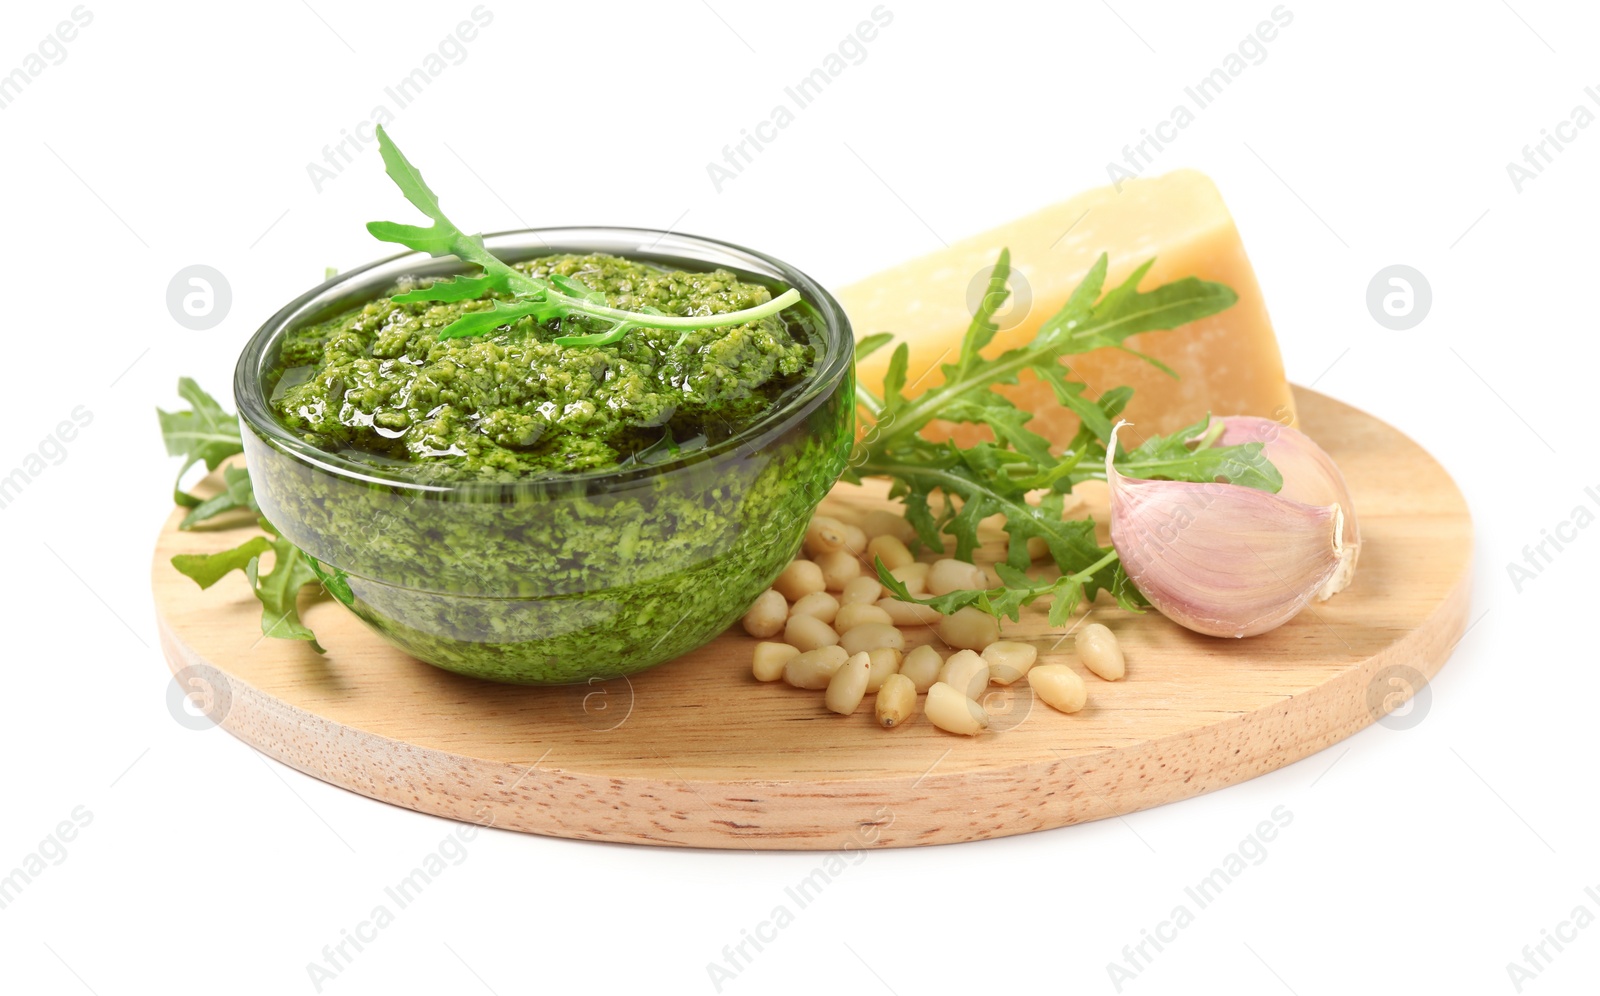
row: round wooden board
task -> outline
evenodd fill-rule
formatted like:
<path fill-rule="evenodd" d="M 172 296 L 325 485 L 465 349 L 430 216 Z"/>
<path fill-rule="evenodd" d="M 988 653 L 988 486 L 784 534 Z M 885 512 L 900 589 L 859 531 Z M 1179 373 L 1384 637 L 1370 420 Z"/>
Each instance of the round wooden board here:
<path fill-rule="evenodd" d="M 1243 641 L 1210 639 L 1183 630 L 1154 613 L 1135 617 L 1099 601 L 1093 615 L 1117 630 L 1129 661 L 1127 679 L 1110 684 L 1084 672 L 1063 635 L 1032 610 L 1005 634 L 1037 645 L 1042 660 L 1070 662 L 1087 677 L 1091 702 L 1078 714 L 1064 715 L 1034 701 L 1025 684 L 990 695 L 995 730 L 973 739 L 944 734 L 921 717 L 892 732 L 877 728 L 868 702 L 849 719 L 825 711 L 821 693 L 757 683 L 748 672 L 753 641 L 737 629 L 684 658 L 627 679 L 570 688 L 507 687 L 460 677 L 415 661 L 389 646 L 334 601 L 305 597 L 304 616 L 328 650 L 322 657 L 301 642 L 260 638 L 259 607 L 238 571 L 204 592 L 169 566 L 172 554 L 221 550 L 254 533 L 254 527 L 178 532 L 175 512 L 157 540 L 152 575 L 163 649 L 175 674 L 207 676 L 214 686 L 210 715 L 234 736 L 301 771 L 372 798 L 445 817 L 561 837 L 708 847 L 818 849 L 948 843 L 1028 832 L 1137 811 L 1240 782 L 1320 751 L 1396 707 L 1440 667 L 1466 628 L 1472 525 L 1463 498 L 1445 471 L 1415 443 L 1366 414 L 1304 389 L 1298 391 L 1303 426 L 1342 465 L 1359 510 L 1365 545 L 1354 586 L 1269 634 Z M 841 485 L 828 502 L 863 508 L 885 505 L 881 493 Z M 931 631 L 907 631 L 909 645 L 938 641 Z"/>

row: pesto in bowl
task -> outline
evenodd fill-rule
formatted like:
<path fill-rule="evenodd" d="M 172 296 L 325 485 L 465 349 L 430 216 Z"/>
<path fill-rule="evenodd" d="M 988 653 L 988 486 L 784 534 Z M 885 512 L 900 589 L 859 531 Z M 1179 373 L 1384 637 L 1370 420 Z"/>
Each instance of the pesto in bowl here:
<path fill-rule="evenodd" d="M 570 347 L 552 342 L 562 329 L 525 319 L 486 337 L 440 340 L 438 331 L 467 311 L 487 309 L 493 301 L 395 304 L 392 290 L 455 273 L 451 263 L 411 253 L 344 275 L 290 304 L 257 333 L 242 355 L 235 377 L 246 455 L 263 514 L 291 541 L 348 582 L 350 607 L 375 630 L 415 657 L 459 673 L 517 683 L 563 683 L 624 675 L 672 658 L 712 639 L 738 617 L 795 553 L 810 514 L 843 469 L 853 434 L 852 335 L 837 302 L 804 274 L 764 255 L 710 240 L 631 229 L 544 229 L 490 236 L 487 247 L 531 275 L 573 275 L 625 308 L 676 314 L 726 313 L 764 302 L 779 288 L 797 288 L 802 303 L 748 325 L 685 331 L 634 330 L 606 347 Z"/>

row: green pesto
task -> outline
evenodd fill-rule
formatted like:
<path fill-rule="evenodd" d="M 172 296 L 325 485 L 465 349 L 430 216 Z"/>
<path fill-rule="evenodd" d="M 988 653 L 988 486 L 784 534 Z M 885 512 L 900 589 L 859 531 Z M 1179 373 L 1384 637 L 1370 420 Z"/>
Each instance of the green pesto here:
<path fill-rule="evenodd" d="M 678 332 L 634 328 L 614 345 L 595 348 L 561 346 L 552 341 L 557 335 L 594 330 L 525 318 L 491 336 L 442 340 L 438 332 L 465 313 L 489 309 L 494 297 L 472 301 L 398 304 L 385 297 L 285 335 L 272 406 L 283 423 L 316 447 L 374 464 L 410 464 L 415 473 L 438 480 L 513 480 L 539 475 L 601 470 L 727 439 L 770 409 L 785 390 L 799 381 L 814 360 L 815 347 L 780 315 L 746 325 Z M 611 307 L 686 316 L 725 313 L 763 304 L 773 296 L 768 289 L 725 270 L 705 272 L 670 271 L 609 255 L 555 255 L 517 265 L 536 278 L 560 273 L 604 293 Z"/>
<path fill-rule="evenodd" d="M 286 426 L 317 446 L 415 481 L 463 485 L 444 491 L 383 484 L 317 468 L 246 426 L 244 446 L 261 511 L 295 544 L 349 582 L 350 608 L 382 636 L 420 660 L 467 675 L 505 682 L 551 685 L 620 676 L 676 657 L 714 638 L 736 620 L 796 552 L 810 514 L 843 470 L 854 435 L 854 377 L 844 375 L 794 424 L 737 446 L 714 446 L 802 394 L 818 364 L 826 322 L 805 302 L 759 324 L 665 335 L 637 328 L 613 346 L 589 349 L 554 346 L 552 329 L 525 326 L 482 338 L 439 341 L 436 333 L 467 305 L 396 305 L 382 299 L 285 336 L 273 408 Z M 765 301 L 768 291 L 726 272 L 673 273 L 602 255 L 535 260 L 533 272 L 566 272 L 601 290 L 618 306 L 732 310 Z"/>

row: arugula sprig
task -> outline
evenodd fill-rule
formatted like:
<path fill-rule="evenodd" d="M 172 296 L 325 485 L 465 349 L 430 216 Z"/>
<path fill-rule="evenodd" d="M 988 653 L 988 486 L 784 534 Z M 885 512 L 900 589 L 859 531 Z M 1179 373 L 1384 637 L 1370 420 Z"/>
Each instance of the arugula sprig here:
<path fill-rule="evenodd" d="M 970 561 L 979 544 L 978 523 L 996 514 L 1003 517 L 1008 540 L 1007 559 L 996 568 L 1004 584 L 999 589 L 965 590 L 926 600 L 913 599 L 880 565 L 879 579 L 900 597 L 948 612 L 967 606 L 1015 619 L 1022 606 L 1051 595 L 1051 619 L 1058 626 L 1078 605 L 1107 589 L 1125 608 L 1136 609 L 1145 602 L 1124 572 L 1114 550 L 1098 544 L 1092 518 L 1067 519 L 1065 498 L 1078 483 L 1105 477 L 1105 458 L 1113 427 L 1133 393 L 1128 387 L 1114 388 L 1091 400 L 1087 385 L 1075 377 L 1065 358 L 1105 347 L 1125 350 L 1176 376 L 1165 364 L 1129 348 L 1125 340 L 1138 333 L 1175 328 L 1227 309 L 1237 298 L 1228 287 L 1188 277 L 1144 292 L 1138 288 L 1154 261 L 1147 261 L 1115 288 L 1104 290 L 1109 260 L 1103 253 L 1062 307 L 1029 342 L 987 358 L 984 353 L 999 329 L 993 317 L 1009 296 L 1010 256 L 1002 250 L 955 361 L 941 365 L 942 383 L 912 398 L 905 397 L 910 349 L 902 342 L 891 356 L 881 395 L 858 389 L 858 406 L 868 426 L 845 477 L 887 476 L 922 544 L 940 550 L 953 538 L 955 558 Z M 1233 483 L 1275 492 L 1283 481 L 1258 444 L 1216 447 L 1217 429 L 1208 417 L 1171 435 L 1152 437 L 1136 449 L 1118 453 L 1116 467 L 1130 476 Z M 1060 403 L 1080 418 L 1077 433 L 1060 452 L 1027 425 L 1033 417 L 993 388 L 1014 382 L 1027 370 L 1049 384 Z M 922 432 L 935 420 L 987 426 L 995 438 L 969 447 L 924 438 Z M 1028 576 L 1030 540 L 1042 541 L 1061 576 L 1046 581 Z M 858 359 L 886 346 L 893 336 L 880 334 L 865 337 L 856 348 Z"/>
<path fill-rule="evenodd" d="M 173 567 L 206 590 L 235 569 L 244 573 L 254 595 L 262 606 L 261 630 L 265 636 L 307 641 L 316 652 L 325 653 L 311 629 L 303 624 L 298 611 L 298 595 L 307 584 L 320 584 L 348 605 L 354 598 L 341 572 L 329 571 L 283 536 L 260 514 L 246 468 L 230 466 L 223 469 L 224 490 L 215 497 L 203 500 L 174 486 L 176 503 L 191 509 L 179 525 L 184 530 L 234 509 L 249 509 L 266 535 L 253 536 L 235 547 L 209 554 L 176 554 L 171 560 Z M 191 410 L 171 413 L 157 410 L 169 454 L 186 458 L 182 473 L 201 461 L 213 472 L 222 462 L 243 451 L 237 419 L 188 377 L 179 381 L 179 394 L 190 403 Z M 261 558 L 269 552 L 273 558 L 271 570 L 262 573 Z"/>
<path fill-rule="evenodd" d="M 890 573 L 880 560 L 875 561 L 878 578 L 899 600 L 930 606 L 945 616 L 970 605 L 990 614 L 1019 621 L 1021 609 L 1044 597 L 1053 598 L 1047 615 L 1050 626 L 1063 627 L 1084 600 L 1086 586 L 1093 582 L 1098 572 L 1112 565 L 1117 558 L 1114 550 L 1084 570 L 1050 579 L 1034 578 L 1005 563 L 996 564 L 995 569 L 1003 584 L 995 589 L 960 589 L 943 595 L 923 598 L 912 595 L 905 584 Z M 1118 601 L 1131 610 L 1142 611 L 1142 603 L 1118 593 Z"/>
<path fill-rule="evenodd" d="M 653 309 L 636 312 L 608 306 L 605 294 L 563 274 L 538 279 L 509 266 L 486 249 L 481 236 L 466 234 L 443 213 L 438 199 L 415 166 L 408 161 L 380 125 L 375 129 L 386 171 L 408 201 L 433 222 L 427 227 L 386 221 L 372 222 L 366 226 L 374 237 L 438 257 L 453 256 L 482 270 L 482 274 L 450 278 L 393 297 L 396 302 L 452 302 L 479 299 L 492 292 L 508 296 L 511 300 L 494 300 L 491 309 L 465 314 L 440 331 L 441 339 L 483 335 L 527 317 L 538 323 L 566 319 L 610 325 L 604 332 L 557 336 L 554 341 L 563 346 L 596 347 L 617 342 L 631 329 L 691 330 L 748 324 L 773 315 L 800 301 L 800 292 L 793 287 L 757 307 L 712 315 L 670 316 Z"/>
<path fill-rule="evenodd" d="M 191 378 L 181 377 L 178 382 L 178 394 L 191 405 L 188 411 L 169 412 L 156 409 L 168 455 L 185 458 L 174 485 L 174 502 L 190 509 L 178 527 L 186 531 L 227 512 L 242 509 L 259 516 L 248 471 L 241 467 L 231 466 L 223 468 L 223 491 L 206 500 L 182 489 L 182 479 L 195 464 L 203 464 L 208 472 L 214 472 L 225 460 L 243 451 L 241 434 L 237 418 L 226 410 Z"/>
<path fill-rule="evenodd" d="M 178 383 L 178 394 L 191 405 L 188 411 L 168 412 L 158 409 L 157 413 L 168 455 L 185 459 L 174 481 L 173 495 L 176 505 L 198 509 L 203 500 L 181 488 L 183 476 L 197 463 L 203 463 L 208 472 L 214 471 L 227 458 L 242 451 L 240 430 L 236 418 L 226 411 L 191 378 L 181 377 Z M 192 515 L 185 520 L 185 529 L 192 525 Z"/>
<path fill-rule="evenodd" d="M 309 556 L 280 535 L 265 519 L 258 519 L 258 524 L 269 535 L 253 537 L 236 547 L 210 554 L 179 554 L 172 557 L 172 564 L 180 572 L 194 580 L 204 590 L 235 569 L 245 574 L 252 591 L 262 606 L 261 628 L 264 636 L 307 641 L 318 654 L 325 653 L 312 630 L 300 620 L 297 597 L 304 585 L 319 583 L 319 573 L 312 565 Z M 269 552 L 274 556 L 271 571 L 261 572 L 261 558 Z"/>
<path fill-rule="evenodd" d="M 180 530 L 188 531 L 198 525 L 231 511 L 244 510 L 259 518 L 260 510 L 256 503 L 252 483 L 247 469 L 237 466 L 223 467 L 223 490 L 216 495 L 195 505 L 179 524 Z"/>

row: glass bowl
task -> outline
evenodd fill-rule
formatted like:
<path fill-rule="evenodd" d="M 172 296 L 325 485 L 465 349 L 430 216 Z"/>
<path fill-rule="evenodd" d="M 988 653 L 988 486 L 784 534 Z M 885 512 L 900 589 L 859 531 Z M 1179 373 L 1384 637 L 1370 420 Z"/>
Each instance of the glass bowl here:
<path fill-rule="evenodd" d="M 406 467 L 378 467 L 315 448 L 280 424 L 268 404 L 284 333 L 389 293 L 402 278 L 460 273 L 460 263 L 410 252 L 343 274 L 291 302 L 258 330 L 239 357 L 234 384 L 247 463 L 262 513 L 283 535 L 349 584 L 329 588 L 373 630 L 413 657 L 448 670 L 489 680 L 526 684 L 559 684 L 618 677 L 667 661 L 708 642 L 739 618 L 797 551 L 809 518 L 845 466 L 854 433 L 853 337 L 847 318 L 831 294 L 805 274 L 764 254 L 703 238 L 642 229 L 548 228 L 487 235 L 486 246 L 508 262 L 556 253 L 608 253 L 682 270 L 726 268 L 758 283 L 797 287 L 807 305 L 800 311 L 819 344 L 813 370 L 760 419 L 724 441 L 655 465 L 513 481 L 446 484 L 406 479 Z"/>

